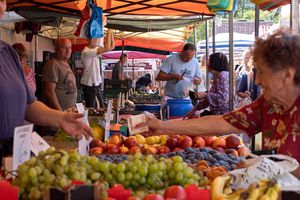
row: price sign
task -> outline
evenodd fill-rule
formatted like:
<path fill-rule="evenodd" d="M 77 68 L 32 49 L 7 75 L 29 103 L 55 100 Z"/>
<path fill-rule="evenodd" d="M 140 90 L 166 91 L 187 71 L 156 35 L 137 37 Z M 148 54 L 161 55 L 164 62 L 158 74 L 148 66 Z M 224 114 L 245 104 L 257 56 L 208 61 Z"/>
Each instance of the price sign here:
<path fill-rule="evenodd" d="M 31 137 L 31 151 L 35 154 L 33 155 L 38 156 L 38 153 L 42 151 L 46 151 L 50 146 L 49 145 L 40 135 L 35 132 L 32 132 Z"/>
<path fill-rule="evenodd" d="M 80 141 L 79 139 L 78 146 L 78 152 L 82 155 L 88 155 L 89 149 L 89 141 L 87 141 L 85 137 L 82 137 Z M 86 123 L 89 127 L 90 125 L 89 126 L 88 115 L 88 111 L 86 111 L 82 103 L 76 103 L 76 107 L 79 113 L 84 114 L 83 120 L 85 124 Z"/>
<path fill-rule="evenodd" d="M 13 170 L 16 170 L 19 165 L 26 161 L 30 159 L 30 154 L 31 140 L 31 136 L 33 128 L 33 124 L 28 124 L 30 125 L 20 126 L 15 128 L 14 132 L 13 151 Z"/>
<path fill-rule="evenodd" d="M 104 139 L 106 140 L 108 139 L 110 134 L 109 135 L 110 127 L 110 122 L 112 117 L 111 112 L 112 114 L 112 106 L 113 100 L 109 100 L 107 109 L 107 113 L 105 115 L 105 135 Z"/>

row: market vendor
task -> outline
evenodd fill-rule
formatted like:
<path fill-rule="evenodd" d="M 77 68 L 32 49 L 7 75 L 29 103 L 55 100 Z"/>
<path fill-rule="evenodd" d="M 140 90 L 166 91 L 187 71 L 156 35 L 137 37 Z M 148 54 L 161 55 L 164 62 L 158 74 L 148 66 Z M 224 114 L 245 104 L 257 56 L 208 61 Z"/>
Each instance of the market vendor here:
<path fill-rule="evenodd" d="M 224 115 L 203 117 L 195 119 L 178 121 L 178 120 L 161 121 L 153 118 L 148 118 L 148 124 L 153 133 L 160 134 L 173 134 L 184 133 L 190 135 L 220 135 L 226 133 L 235 133 L 246 132 L 249 136 L 253 136 L 261 131 L 263 136 L 263 150 L 277 149 L 277 153 L 288 155 L 300 161 L 300 34 L 293 35 L 286 30 L 279 30 L 266 38 L 257 38 L 255 44 L 253 51 L 253 58 L 257 68 L 257 75 L 255 83 L 261 86 L 262 90 L 262 95 L 255 101 L 237 110 L 235 110 Z M 293 173 L 300 179 L 300 169 Z"/>
<path fill-rule="evenodd" d="M 166 81 L 165 88 L 165 95 L 163 100 L 165 103 L 169 99 L 190 99 L 189 94 L 188 82 L 190 82 L 190 86 L 193 87 L 192 83 L 198 86 L 201 82 L 201 72 L 199 66 L 198 60 L 194 57 L 196 52 L 196 48 L 194 44 L 188 43 L 184 45 L 184 46 L 181 52 L 177 54 L 174 54 L 166 59 L 161 68 L 156 78 L 157 81 Z"/>
<path fill-rule="evenodd" d="M 148 86 L 151 90 L 153 86 L 152 84 L 151 75 L 148 73 L 138 79 L 136 83 L 136 90 L 140 90 L 141 89 L 143 90 L 147 88 Z"/>
<path fill-rule="evenodd" d="M 79 119 L 83 117 L 83 114 L 67 113 L 51 109 L 42 103 L 36 100 L 36 98 L 30 91 L 26 82 L 20 61 L 20 60 L 15 50 L 8 44 L 0 40 L 0 96 L 0 108 L 1 112 L 0 119 L 0 165 L 3 157 L 12 153 L 12 148 L 14 128 L 23 125 L 25 119 L 30 122 L 40 125 L 61 128 L 63 129 L 71 135 L 75 137 L 81 137 L 81 134 L 88 135 L 88 134 L 92 135 L 91 129 Z M 6 9 L 6 1 L 0 1 L 0 18 L 3 16 Z"/>

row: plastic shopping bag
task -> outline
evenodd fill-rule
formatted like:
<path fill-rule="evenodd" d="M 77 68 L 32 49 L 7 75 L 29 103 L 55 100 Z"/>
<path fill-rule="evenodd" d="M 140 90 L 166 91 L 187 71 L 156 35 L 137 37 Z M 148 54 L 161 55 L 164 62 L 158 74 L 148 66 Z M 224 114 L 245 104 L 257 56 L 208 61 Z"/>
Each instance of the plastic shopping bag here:
<path fill-rule="evenodd" d="M 104 36 L 103 32 L 102 17 L 103 11 L 102 13 L 102 8 L 101 8 L 97 6 L 90 0 L 89 3 L 90 8 L 92 9 L 92 13 L 91 17 L 89 21 L 88 28 L 88 32 L 87 37 L 90 38 L 101 38 Z"/>

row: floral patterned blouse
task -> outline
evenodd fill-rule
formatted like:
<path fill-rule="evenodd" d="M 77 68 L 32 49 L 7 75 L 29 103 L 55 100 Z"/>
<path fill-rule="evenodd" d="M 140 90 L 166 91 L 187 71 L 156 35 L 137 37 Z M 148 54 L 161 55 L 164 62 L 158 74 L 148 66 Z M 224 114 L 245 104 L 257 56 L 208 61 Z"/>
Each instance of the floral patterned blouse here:
<path fill-rule="evenodd" d="M 215 77 L 211 87 L 207 94 L 209 105 L 210 111 L 215 115 L 220 115 L 229 112 L 229 72 L 227 71 L 223 71 L 219 73 L 217 77 Z"/>
<path fill-rule="evenodd" d="M 300 95 L 297 99 L 292 107 L 287 111 L 283 113 L 274 105 L 266 102 L 262 94 L 257 100 L 250 104 L 237 110 L 231 112 L 224 115 L 224 119 L 237 128 L 244 131 L 251 137 L 257 133 L 262 132 L 263 144 L 263 149 L 265 150 L 276 149 L 278 154 L 283 154 L 288 155 L 300 161 Z"/>

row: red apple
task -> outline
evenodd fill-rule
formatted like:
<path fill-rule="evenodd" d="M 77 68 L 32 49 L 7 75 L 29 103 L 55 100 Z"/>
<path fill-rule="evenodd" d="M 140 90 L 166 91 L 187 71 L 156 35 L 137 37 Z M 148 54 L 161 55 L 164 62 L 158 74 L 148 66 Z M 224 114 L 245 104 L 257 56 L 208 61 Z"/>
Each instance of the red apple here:
<path fill-rule="evenodd" d="M 110 144 L 114 144 L 118 146 L 121 146 L 123 143 L 123 136 L 119 134 L 115 134 L 113 135 L 109 138 L 108 139 L 108 143 Z"/>
<path fill-rule="evenodd" d="M 171 150 L 166 146 L 161 146 L 158 151 L 159 154 L 169 153 Z"/>
<path fill-rule="evenodd" d="M 99 155 L 103 153 L 103 151 L 102 147 L 94 147 L 90 149 L 90 154 L 97 155 Z"/>
<path fill-rule="evenodd" d="M 186 200 L 186 194 L 184 188 L 181 188 L 183 187 L 176 185 L 172 185 L 174 186 L 171 186 L 165 190 L 164 194 L 164 198 L 175 198 L 177 200 Z"/>
<path fill-rule="evenodd" d="M 204 136 L 202 137 L 205 142 L 206 147 L 207 146 L 211 146 L 212 142 L 218 137 L 215 136 Z"/>
<path fill-rule="evenodd" d="M 239 157 L 240 156 L 247 156 L 252 152 L 246 147 L 240 147 L 238 150 Z"/>
<path fill-rule="evenodd" d="M 141 151 L 140 147 L 138 146 L 133 146 L 135 147 L 131 147 L 129 150 L 129 154 L 134 154 L 142 152 Z"/>
<path fill-rule="evenodd" d="M 130 148 L 136 145 L 137 143 L 137 142 L 136 138 L 132 137 L 129 137 L 128 139 L 127 137 L 124 143 L 125 146 L 129 148 Z"/>
<path fill-rule="evenodd" d="M 145 200 L 164 200 L 164 199 L 161 195 L 157 194 L 150 194 L 146 196 L 142 199 Z"/>
<path fill-rule="evenodd" d="M 218 147 L 214 149 L 220 153 L 225 153 L 225 151 L 222 147 Z"/>
<path fill-rule="evenodd" d="M 217 138 L 213 141 L 212 146 L 215 150 L 217 147 L 226 148 L 226 140 L 224 138 L 218 137 L 220 138 Z"/>
<path fill-rule="evenodd" d="M 235 135 L 228 135 L 230 136 L 226 137 L 226 143 L 228 148 L 232 148 L 236 149 L 241 143 L 241 141 L 240 137 L 239 137 Z"/>
<path fill-rule="evenodd" d="M 183 135 L 180 140 L 180 147 L 184 149 L 188 147 L 191 147 L 193 143 L 192 139 L 191 138 L 191 137 L 184 135 Z"/>
<path fill-rule="evenodd" d="M 119 148 L 119 153 L 122 154 L 127 154 L 129 152 L 129 148 L 123 145 L 120 147 Z"/>
<path fill-rule="evenodd" d="M 225 152 L 226 154 L 230 154 L 235 156 L 239 156 L 237 151 L 234 149 L 226 149 Z"/>
<path fill-rule="evenodd" d="M 117 145 L 113 144 L 107 144 L 107 148 L 106 149 L 107 153 L 112 154 L 117 154 L 119 151 L 119 147 Z"/>
<path fill-rule="evenodd" d="M 166 143 L 166 146 L 170 148 L 172 150 L 176 148 L 176 146 L 177 148 L 179 144 L 179 140 L 174 137 L 170 137 L 170 139 L 169 137 Z"/>
<path fill-rule="evenodd" d="M 194 138 L 193 139 L 193 147 L 195 147 L 200 148 L 205 147 L 205 142 L 202 137 L 198 136 Z"/>

